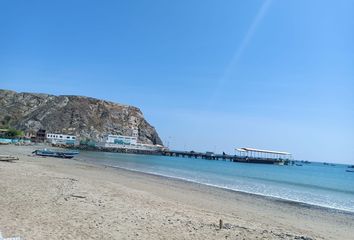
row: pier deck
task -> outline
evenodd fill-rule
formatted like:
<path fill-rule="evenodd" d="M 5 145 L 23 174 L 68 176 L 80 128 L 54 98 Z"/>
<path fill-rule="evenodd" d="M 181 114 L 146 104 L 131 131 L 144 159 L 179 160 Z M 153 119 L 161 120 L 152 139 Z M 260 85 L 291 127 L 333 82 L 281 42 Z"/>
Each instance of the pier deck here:
<path fill-rule="evenodd" d="M 167 156 L 181 157 L 192 158 L 197 158 L 209 160 L 221 160 L 235 162 L 252 163 L 273 164 L 283 164 L 288 160 L 277 158 L 255 157 L 247 156 L 242 156 L 223 154 L 215 154 L 206 152 L 206 153 L 190 151 L 178 151 L 168 150 L 162 152 L 162 155 Z"/>

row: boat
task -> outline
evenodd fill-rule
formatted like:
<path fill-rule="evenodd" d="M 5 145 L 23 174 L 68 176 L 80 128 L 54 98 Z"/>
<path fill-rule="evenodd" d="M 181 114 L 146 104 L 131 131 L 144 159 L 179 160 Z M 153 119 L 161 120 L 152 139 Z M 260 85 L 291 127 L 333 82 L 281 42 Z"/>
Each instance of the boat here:
<path fill-rule="evenodd" d="M 2 161 L 11 162 L 15 160 L 19 160 L 18 157 L 16 157 L 8 155 L 0 155 L 0 161 Z"/>
<path fill-rule="evenodd" d="M 348 166 L 348 168 L 354 168 L 354 165 L 350 165 L 352 166 Z"/>
<path fill-rule="evenodd" d="M 353 172 L 354 174 L 354 170 L 348 170 L 347 168 L 346 172 Z"/>
<path fill-rule="evenodd" d="M 69 158 L 69 159 L 74 157 L 74 156 L 79 154 L 79 152 L 77 151 L 60 151 L 44 149 L 40 149 L 42 150 L 36 150 L 32 152 L 34 154 L 38 156 L 52 157 L 63 158 Z"/>

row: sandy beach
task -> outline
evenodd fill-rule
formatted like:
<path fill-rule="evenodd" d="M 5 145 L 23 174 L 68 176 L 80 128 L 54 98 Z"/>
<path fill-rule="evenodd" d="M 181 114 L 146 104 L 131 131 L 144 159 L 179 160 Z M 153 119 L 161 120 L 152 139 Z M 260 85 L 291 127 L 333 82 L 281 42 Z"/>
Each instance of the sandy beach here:
<path fill-rule="evenodd" d="M 0 230 L 4 237 L 19 236 L 27 240 L 54 239 L 341 239 L 354 239 L 354 218 L 353 214 L 292 203 L 248 194 L 240 193 L 152 175 L 92 165 L 76 160 L 45 158 L 30 156 L 34 147 L 14 146 L 0 146 L 0 154 L 10 154 L 20 158 L 15 163 L 0 162 Z M 219 219 L 223 220 L 224 228 L 219 231 Z"/>

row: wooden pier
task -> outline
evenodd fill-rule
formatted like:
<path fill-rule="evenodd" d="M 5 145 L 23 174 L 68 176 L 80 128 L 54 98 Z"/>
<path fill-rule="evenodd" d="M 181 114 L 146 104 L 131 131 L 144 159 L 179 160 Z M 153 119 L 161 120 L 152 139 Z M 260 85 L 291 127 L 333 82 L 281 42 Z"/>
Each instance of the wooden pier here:
<path fill-rule="evenodd" d="M 234 155 L 224 154 L 226 153 L 220 154 L 215 154 L 211 152 L 204 152 L 206 153 L 191 151 L 182 151 L 166 150 L 162 152 L 162 155 L 167 156 L 201 159 L 212 160 L 219 160 L 235 162 L 250 163 L 273 164 L 283 165 L 288 163 L 291 159 L 291 153 L 263 150 L 247 148 L 242 148 L 240 149 L 236 149 L 236 154 Z"/>

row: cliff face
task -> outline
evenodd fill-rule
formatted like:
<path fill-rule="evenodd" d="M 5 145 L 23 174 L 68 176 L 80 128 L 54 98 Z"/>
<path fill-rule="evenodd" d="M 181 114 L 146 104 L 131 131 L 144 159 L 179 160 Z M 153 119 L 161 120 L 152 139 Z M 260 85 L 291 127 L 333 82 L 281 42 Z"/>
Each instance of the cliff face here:
<path fill-rule="evenodd" d="M 81 139 L 92 139 L 98 141 L 104 134 L 131 135 L 133 128 L 137 129 L 139 134 L 138 140 L 140 143 L 155 144 L 163 144 L 155 129 L 145 120 L 141 111 L 135 107 L 87 97 L 75 96 L 57 96 L 45 94 L 25 93 L 19 93 L 12 91 L 4 90 L 0 90 L 0 125 L 8 124 L 9 126 L 26 131 L 36 131 L 40 129 L 44 129 L 48 132 L 55 133 L 76 134 Z"/>

